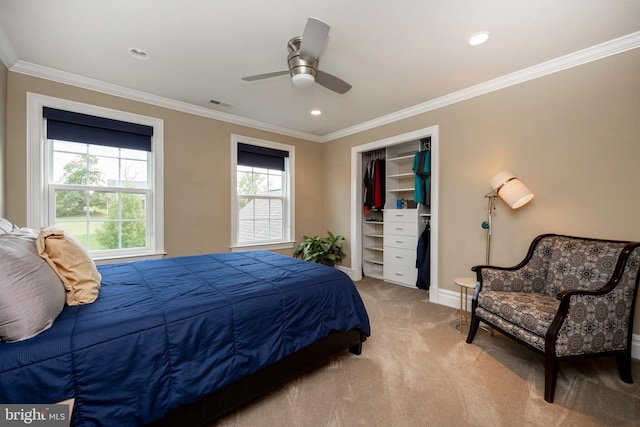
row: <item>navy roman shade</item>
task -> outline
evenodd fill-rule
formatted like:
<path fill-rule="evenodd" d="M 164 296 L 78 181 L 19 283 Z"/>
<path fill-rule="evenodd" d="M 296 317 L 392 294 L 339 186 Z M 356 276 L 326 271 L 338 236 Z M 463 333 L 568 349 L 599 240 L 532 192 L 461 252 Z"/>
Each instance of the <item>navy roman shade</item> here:
<path fill-rule="evenodd" d="M 260 168 L 285 171 L 285 158 L 289 157 L 289 152 L 287 151 L 241 143 L 238 143 L 237 164 L 239 165 Z"/>
<path fill-rule="evenodd" d="M 151 140 L 153 133 L 153 127 L 139 124 L 94 116 L 47 107 L 43 107 L 43 115 L 47 120 L 47 138 L 51 139 L 131 149 L 151 152 Z"/>

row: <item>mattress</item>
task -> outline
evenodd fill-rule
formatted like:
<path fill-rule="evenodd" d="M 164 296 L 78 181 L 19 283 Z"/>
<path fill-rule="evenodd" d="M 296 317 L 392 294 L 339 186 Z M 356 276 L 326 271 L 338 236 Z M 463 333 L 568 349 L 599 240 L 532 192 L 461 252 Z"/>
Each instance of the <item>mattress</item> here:
<path fill-rule="evenodd" d="M 353 282 L 340 270 L 264 251 L 254 251 L 179 257 L 98 266 L 102 279 L 99 299 L 91 304 L 65 308 L 50 329 L 31 339 L 13 344 L 0 343 L 0 403 L 48 403 L 74 398 L 73 422 L 77 426 L 102 425 L 143 425 L 160 418 L 171 409 L 196 401 L 219 388 L 254 372 L 336 331 L 358 330 L 368 336 L 370 332 L 368 316 Z"/>

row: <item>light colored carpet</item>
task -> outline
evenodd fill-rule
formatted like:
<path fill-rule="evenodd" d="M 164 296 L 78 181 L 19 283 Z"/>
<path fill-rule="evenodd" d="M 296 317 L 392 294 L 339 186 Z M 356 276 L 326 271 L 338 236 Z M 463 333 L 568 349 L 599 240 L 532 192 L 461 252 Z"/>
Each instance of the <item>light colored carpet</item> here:
<path fill-rule="evenodd" d="M 428 302 L 428 292 L 366 278 L 356 284 L 362 296 L 370 316 L 372 335 L 364 344 L 362 355 L 358 356 L 345 352 L 309 373 L 298 378 L 222 419 L 214 425 L 228 427 L 261 426 L 347 427 L 356 426 L 584 426 L 640 426 L 640 361 L 634 360 L 632 371 L 636 380 L 635 384 L 625 384 L 619 378 L 614 358 L 561 362 L 554 403 L 550 404 L 543 400 L 544 382 L 543 357 L 497 333 L 492 336 L 480 330 L 471 346 L 465 343 L 466 335 L 459 335 L 454 329 L 457 319 L 457 310 Z"/>

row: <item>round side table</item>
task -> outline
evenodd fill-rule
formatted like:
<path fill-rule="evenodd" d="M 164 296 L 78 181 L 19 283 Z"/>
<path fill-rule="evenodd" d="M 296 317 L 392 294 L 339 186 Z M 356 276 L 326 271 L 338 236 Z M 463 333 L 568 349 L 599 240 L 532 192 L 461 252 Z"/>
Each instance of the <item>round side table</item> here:
<path fill-rule="evenodd" d="M 468 277 L 463 278 L 455 278 L 454 282 L 460 289 L 460 298 L 459 321 L 455 328 L 458 333 L 462 335 L 463 326 L 469 325 L 469 317 L 470 313 L 467 311 L 468 303 L 468 293 L 469 289 L 474 290 L 476 285 L 476 278 Z"/>

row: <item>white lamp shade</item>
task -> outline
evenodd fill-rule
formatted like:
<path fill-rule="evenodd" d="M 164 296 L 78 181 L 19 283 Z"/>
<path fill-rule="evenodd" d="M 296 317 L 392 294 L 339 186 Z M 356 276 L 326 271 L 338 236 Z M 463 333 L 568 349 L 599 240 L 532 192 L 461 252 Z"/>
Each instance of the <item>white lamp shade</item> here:
<path fill-rule="evenodd" d="M 511 173 L 507 171 L 502 171 L 494 176 L 489 182 L 492 189 L 513 209 L 519 208 L 529 202 L 535 195 L 518 179 Z"/>

